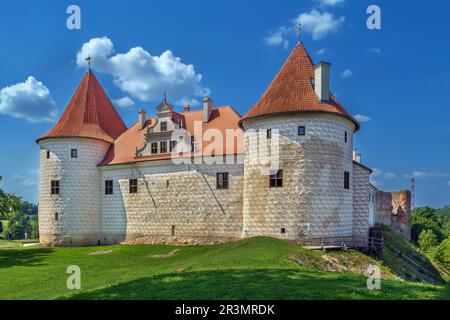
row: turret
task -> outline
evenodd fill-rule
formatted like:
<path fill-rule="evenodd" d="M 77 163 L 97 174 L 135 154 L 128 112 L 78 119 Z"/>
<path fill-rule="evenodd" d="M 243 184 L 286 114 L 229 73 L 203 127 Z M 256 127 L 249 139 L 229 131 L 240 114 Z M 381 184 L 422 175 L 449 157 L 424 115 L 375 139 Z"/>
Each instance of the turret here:
<path fill-rule="evenodd" d="M 125 131 L 126 127 L 93 73 L 90 69 L 83 78 L 61 117 L 55 126 L 37 141 L 40 147 L 40 190 L 39 213 L 40 243 L 44 245 L 51 246 L 96 245 L 102 243 L 100 199 L 102 191 L 100 173 L 97 166 L 103 159 L 115 138 Z"/>
<path fill-rule="evenodd" d="M 292 239 L 307 239 L 325 237 L 352 237 L 353 194 L 351 181 L 352 169 L 353 133 L 359 129 L 359 124 L 344 108 L 329 91 L 329 63 L 321 63 L 315 66 L 305 48 L 302 44 L 298 44 L 293 51 L 269 87 L 257 103 L 248 112 L 239 123 L 246 133 L 243 223 L 243 236 L 268 236 Z M 271 155 L 278 151 L 276 168 L 260 157 L 263 149 L 270 150 Z"/>

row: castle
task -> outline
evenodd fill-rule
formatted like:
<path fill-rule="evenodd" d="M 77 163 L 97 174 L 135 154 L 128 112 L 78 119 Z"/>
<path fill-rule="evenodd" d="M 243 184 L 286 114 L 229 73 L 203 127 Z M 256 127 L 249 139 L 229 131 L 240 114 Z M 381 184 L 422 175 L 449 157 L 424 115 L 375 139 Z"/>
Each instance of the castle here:
<path fill-rule="evenodd" d="M 40 147 L 40 191 L 39 214 L 40 243 L 50 246 L 68 246 L 125 243 L 214 243 L 255 236 L 266 236 L 312 243 L 318 239 L 336 239 L 355 245 L 368 238 L 370 229 L 378 222 L 393 224 L 409 238 L 409 193 L 405 191 L 394 197 L 375 188 L 368 180 L 372 170 L 361 163 L 361 156 L 353 149 L 353 137 L 361 125 L 332 95 L 329 88 L 330 64 L 323 62 L 314 65 L 304 45 L 298 44 L 259 101 L 242 117 L 230 106 L 214 106 L 211 98 L 204 98 L 202 110 L 192 110 L 187 104 L 180 113 L 165 98 L 157 107 L 157 117 L 147 117 L 145 110 L 139 110 L 137 123 L 127 128 L 91 70 L 86 73 L 57 124 L 37 141 Z"/>

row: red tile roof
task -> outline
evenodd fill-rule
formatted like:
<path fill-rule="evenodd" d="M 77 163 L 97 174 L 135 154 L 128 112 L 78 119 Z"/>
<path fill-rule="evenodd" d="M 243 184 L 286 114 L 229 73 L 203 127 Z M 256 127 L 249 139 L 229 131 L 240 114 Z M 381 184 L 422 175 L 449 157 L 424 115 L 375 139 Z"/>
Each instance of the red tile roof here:
<path fill-rule="evenodd" d="M 354 122 L 358 131 L 359 124 L 330 93 L 330 100 L 325 102 L 320 102 L 314 91 L 311 79 L 314 79 L 315 75 L 314 65 L 308 53 L 302 44 L 298 44 L 294 49 L 268 88 L 260 99 L 244 116 L 241 123 L 247 119 L 263 116 L 284 113 L 309 112 L 323 112 L 337 114 L 347 118 Z"/>
<path fill-rule="evenodd" d="M 93 73 L 90 69 L 84 76 L 61 117 L 55 126 L 37 141 L 49 138 L 62 137 L 86 137 L 98 139 L 111 143 L 122 133 L 127 129 L 124 123 Z"/>
<path fill-rule="evenodd" d="M 196 110 L 177 113 L 177 117 L 183 117 L 186 130 L 192 135 L 194 135 L 194 122 L 201 123 L 203 133 L 209 129 L 214 129 L 220 131 L 224 140 L 223 139 L 223 150 L 212 150 L 207 146 L 214 141 L 205 140 L 203 135 L 202 148 L 193 154 L 195 157 L 207 156 L 211 156 L 213 151 L 216 156 L 228 154 L 240 154 L 244 153 L 243 136 L 243 132 L 238 125 L 241 116 L 230 106 L 214 107 L 208 123 L 203 123 L 203 110 Z M 155 124 L 156 118 L 148 118 L 143 130 L 139 130 L 139 124 L 137 123 L 132 126 L 115 140 L 113 145 L 109 149 L 104 159 L 100 164 L 100 166 L 158 160 L 166 160 L 180 155 L 162 154 L 136 157 L 136 150 L 141 149 L 145 143 L 145 135 L 148 131 L 148 128 Z M 227 129 L 237 130 L 239 134 L 232 147 L 228 147 L 225 142 Z M 200 142 L 199 137 L 196 137 L 196 142 Z"/>

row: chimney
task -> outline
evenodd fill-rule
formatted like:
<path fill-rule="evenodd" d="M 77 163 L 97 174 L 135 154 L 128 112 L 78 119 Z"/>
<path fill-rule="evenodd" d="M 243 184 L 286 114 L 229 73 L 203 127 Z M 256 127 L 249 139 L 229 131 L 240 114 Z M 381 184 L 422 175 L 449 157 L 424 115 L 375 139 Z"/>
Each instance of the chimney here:
<path fill-rule="evenodd" d="M 358 162 L 356 163 L 361 163 L 361 160 L 362 156 L 360 152 L 359 154 L 355 148 L 353 151 L 353 161 Z"/>
<path fill-rule="evenodd" d="M 316 96 L 318 97 L 320 101 L 329 101 L 330 81 L 330 68 L 331 64 L 326 62 L 319 62 L 315 67 L 315 75 L 314 88 Z"/>
<path fill-rule="evenodd" d="M 146 121 L 146 111 L 144 109 L 140 109 L 138 112 L 138 116 L 139 130 L 142 130 L 144 128 Z"/>
<path fill-rule="evenodd" d="M 191 105 L 188 104 L 184 105 L 184 112 L 190 112 L 190 106 Z"/>
<path fill-rule="evenodd" d="M 204 123 L 208 123 L 212 112 L 212 105 L 213 101 L 209 97 L 205 97 L 203 101 L 203 121 Z"/>

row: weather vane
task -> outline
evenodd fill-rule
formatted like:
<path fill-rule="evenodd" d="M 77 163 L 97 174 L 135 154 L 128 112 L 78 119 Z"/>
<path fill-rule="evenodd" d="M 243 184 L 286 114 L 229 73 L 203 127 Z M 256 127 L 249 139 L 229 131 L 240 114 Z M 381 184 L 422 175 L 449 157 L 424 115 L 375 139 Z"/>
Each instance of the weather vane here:
<path fill-rule="evenodd" d="M 302 31 L 301 29 L 302 25 L 301 23 L 298 23 L 297 27 L 296 30 L 297 28 L 298 38 L 298 43 L 300 44 L 302 43 L 301 39 Z"/>
<path fill-rule="evenodd" d="M 84 60 L 89 62 L 88 63 L 89 71 L 91 68 L 91 56 L 90 55 Z"/>

